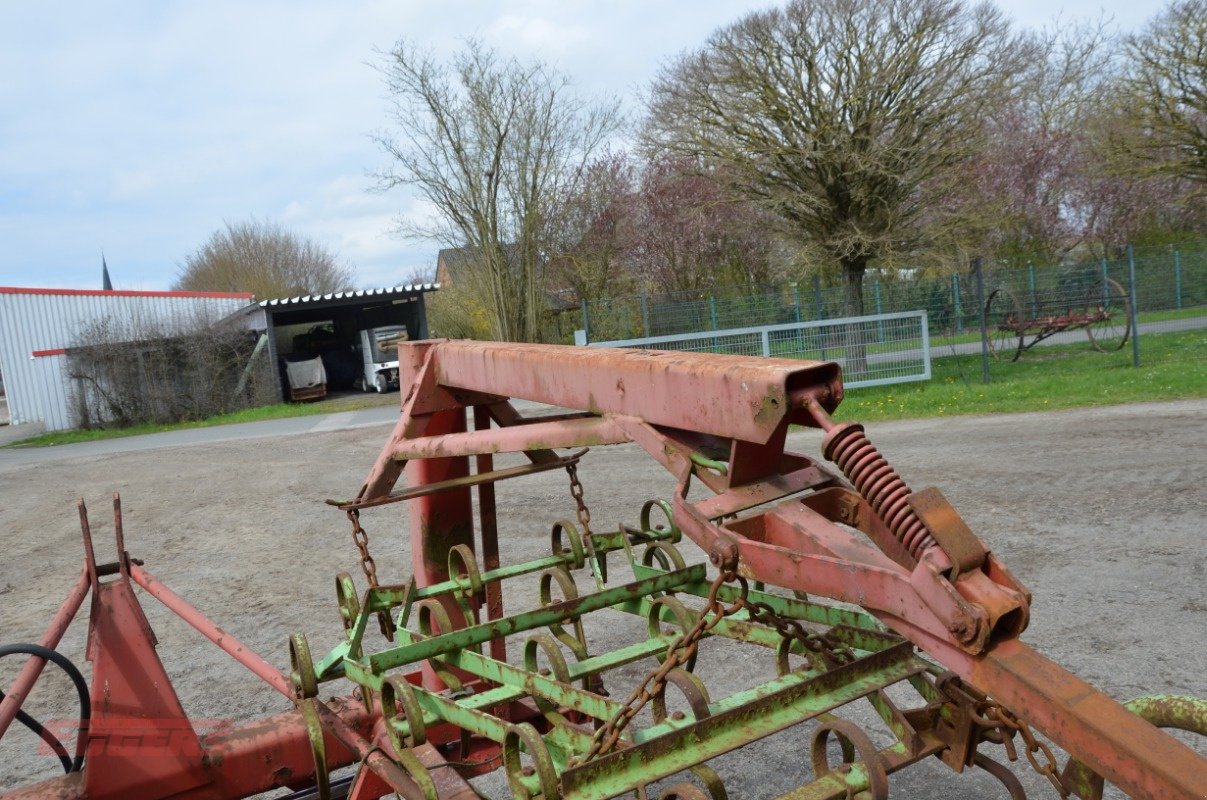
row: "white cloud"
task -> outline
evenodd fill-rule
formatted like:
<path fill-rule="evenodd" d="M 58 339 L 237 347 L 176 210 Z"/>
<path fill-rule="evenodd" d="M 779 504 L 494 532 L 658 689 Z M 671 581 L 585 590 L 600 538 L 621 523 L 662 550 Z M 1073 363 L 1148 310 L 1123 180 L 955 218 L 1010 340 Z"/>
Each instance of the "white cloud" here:
<path fill-rule="evenodd" d="M 660 62 L 703 41 L 711 30 L 767 3 L 762 0 L 701 0 L 692 4 L 629 0 L 595 3 L 542 0 L 449 0 L 439 5 L 378 0 L 337 4 L 316 0 L 184 4 L 121 0 L 111 3 L 0 3 L 0 172 L 0 283 L 95 286 L 103 247 L 118 285 L 163 288 L 171 283 L 178 263 L 226 220 L 277 219 L 337 250 L 357 267 L 361 284 L 385 284 L 433 262 L 438 244 L 406 242 L 391 234 L 398 214 L 429 220 L 434 209 L 404 190 L 372 194 L 367 173 L 385 161 L 368 136 L 385 125 L 387 104 L 373 49 L 387 50 L 403 36 L 447 57 L 472 35 L 510 55 L 550 60 L 570 74 L 581 92 L 631 96 L 651 79 Z M 1020 0 L 1004 6 L 1026 24 L 1043 24 L 1057 8 Z M 1135 27 L 1149 13 L 1139 4 L 1114 5 L 1122 26 Z M 1097 2 L 1064 2 L 1066 18 L 1096 16 Z"/>

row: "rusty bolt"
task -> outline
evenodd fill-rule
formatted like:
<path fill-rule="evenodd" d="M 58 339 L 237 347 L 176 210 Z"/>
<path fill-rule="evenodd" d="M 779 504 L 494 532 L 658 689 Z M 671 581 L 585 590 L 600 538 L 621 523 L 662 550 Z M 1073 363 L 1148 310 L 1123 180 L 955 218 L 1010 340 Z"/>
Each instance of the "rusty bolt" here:
<path fill-rule="evenodd" d="M 683 720 L 685 716 L 682 711 L 675 711 L 670 714 L 670 719 L 677 721 Z"/>

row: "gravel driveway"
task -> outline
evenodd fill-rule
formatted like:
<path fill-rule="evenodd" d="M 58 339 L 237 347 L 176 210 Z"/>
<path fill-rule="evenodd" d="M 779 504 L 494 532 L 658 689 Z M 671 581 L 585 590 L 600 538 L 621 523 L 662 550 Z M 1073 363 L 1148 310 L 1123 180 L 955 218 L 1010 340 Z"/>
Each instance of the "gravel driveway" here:
<path fill-rule="evenodd" d="M 1203 524 L 1207 509 L 1207 401 L 1187 401 L 1127 407 L 873 424 L 868 433 L 914 488 L 939 485 L 972 527 L 1035 593 L 1032 624 L 1023 638 L 1036 648 L 1119 699 L 1159 690 L 1207 696 L 1207 589 Z M 62 458 L 0 470 L 0 642 L 37 640 L 79 569 L 81 552 L 73 500 L 81 494 L 91 505 L 100 559 L 113 557 L 107 498 L 114 489 L 123 493 L 127 546 L 157 576 L 271 661 L 286 665 L 288 634 L 305 630 L 315 651 L 326 652 L 340 634 L 331 578 L 339 570 L 358 571 L 345 520 L 321 501 L 355 493 L 386 435 L 387 425 L 106 455 Z M 282 710 L 286 703 L 148 598 L 143 598 L 161 653 L 187 711 L 198 717 L 248 719 Z M 670 477 L 634 446 L 597 448 L 579 469 L 596 522 L 633 521 L 642 500 L 671 491 Z M 550 522 L 573 513 L 564 474 L 552 473 L 516 479 L 499 487 L 499 516 L 505 563 L 535 557 L 546 551 Z M 799 730 L 780 734 L 715 762 L 734 799 L 772 798 L 807 777 L 807 737 Z M 956 776 L 933 760 L 892 776 L 892 797 L 1005 797 L 1002 787 L 979 774 Z M 402 576 L 409 559 L 404 509 L 394 506 L 364 512 L 379 570 L 386 582 Z M 698 670 L 715 697 L 773 675 L 773 657 L 761 656 L 758 665 L 720 649 L 703 652 Z M 34 738 L 16 725 L 0 746 L 0 788 L 55 774 L 54 759 L 33 755 Z M 69 714 L 68 685 L 50 668 L 28 708 L 42 718 Z M 644 622 L 622 620 L 589 629 L 595 651 L 643 635 Z M 85 619 L 70 630 L 60 649 L 82 665 Z M 1016 768 L 1034 798 L 1055 795 L 1024 766 Z M 522 586 L 508 596 L 510 611 L 531 606 L 536 587 Z M 817 454 L 818 433 L 793 434 L 795 448 Z M 485 779 L 479 788 L 490 797 L 506 797 L 502 779 Z M 0 664 L 0 687 L 7 687 L 19 666 L 14 658 Z M 637 678 L 651 667 L 641 663 L 623 676 Z M 701 558 L 688 543 L 689 561 Z"/>

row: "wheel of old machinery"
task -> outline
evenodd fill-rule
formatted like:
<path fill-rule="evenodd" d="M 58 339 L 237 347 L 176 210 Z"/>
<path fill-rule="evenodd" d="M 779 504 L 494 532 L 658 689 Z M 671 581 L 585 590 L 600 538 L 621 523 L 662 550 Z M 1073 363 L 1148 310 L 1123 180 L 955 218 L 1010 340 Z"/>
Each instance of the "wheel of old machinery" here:
<path fill-rule="evenodd" d="M 1089 287 L 1082 311 L 1087 315 L 1086 332 L 1092 346 L 1097 350 L 1104 352 L 1113 352 L 1122 348 L 1131 334 L 1131 301 L 1127 292 L 1118 282 L 1108 278 L 1096 282 Z"/>
<path fill-rule="evenodd" d="M 1021 303 L 1009 289 L 1002 287 L 993 291 L 986 300 L 985 315 L 988 347 L 994 358 L 1017 360 L 1022 351 L 1025 331 L 1025 322 Z"/>
<path fill-rule="evenodd" d="M 640 527 L 643 533 L 656 535 L 660 538 L 673 544 L 679 542 L 682 534 L 675 522 L 673 508 L 667 501 L 660 499 L 650 499 L 643 504 L 640 515 Z M 656 508 L 661 511 L 666 520 L 666 525 L 652 525 L 651 512 Z"/>
<path fill-rule="evenodd" d="M 459 586 L 463 596 L 468 599 L 477 595 L 481 592 L 483 584 L 473 551 L 466 544 L 458 544 L 450 548 L 448 556 L 448 574 Z"/>
<path fill-rule="evenodd" d="M 668 718 L 665 690 L 673 684 L 684 696 L 692 713 L 694 720 L 698 721 L 709 717 L 711 713 L 709 706 L 710 701 L 708 691 L 704 684 L 698 677 L 682 668 L 676 668 L 668 672 L 662 690 L 653 696 L 651 706 L 652 714 L 655 722 L 663 722 Z"/>
<path fill-rule="evenodd" d="M 289 646 L 291 669 L 291 678 L 294 688 L 295 697 L 299 699 L 314 698 L 317 694 L 317 679 L 311 653 L 306 636 L 300 632 L 290 636 Z"/>
<path fill-rule="evenodd" d="M 713 796 L 705 790 L 690 783 L 685 782 L 672 785 L 663 791 L 659 796 L 659 800 L 713 800 Z"/>
<path fill-rule="evenodd" d="M 525 669 L 532 673 L 551 674 L 554 680 L 568 687 L 572 681 L 568 664 L 556 640 L 547 634 L 539 633 L 526 640 L 523 654 Z M 557 703 L 546 698 L 539 693 L 534 692 L 531 697 L 549 724 L 562 727 L 569 726 L 568 721 L 561 712 Z M 540 669 L 538 655 L 542 651 L 548 666 L 544 669 Z"/>
<path fill-rule="evenodd" d="M 422 745 L 426 742 L 426 727 L 422 711 L 413 686 L 403 676 L 391 676 L 383 682 L 379 693 L 380 711 L 386 724 L 387 732 L 397 752 Z M 406 723 L 406 734 L 402 733 L 400 723 Z"/>
<path fill-rule="evenodd" d="M 647 632 L 650 639 L 666 639 L 667 635 L 662 626 L 666 622 L 663 618 L 663 609 L 669 611 L 680 631 L 679 635 L 669 634 L 676 639 L 686 634 L 693 629 L 698 620 L 697 616 L 673 595 L 662 595 L 652 599 L 647 616 Z M 697 655 L 697 646 L 693 644 L 688 658 L 682 667 L 690 672 L 694 669 Z M 660 663 L 665 662 L 667 655 L 657 655 Z"/>
<path fill-rule="evenodd" d="M 568 564 L 569 569 L 581 569 L 585 563 L 585 551 L 582 537 L 578 529 L 572 521 L 563 519 L 554 523 L 551 532 L 551 549 L 554 556 L 565 557 L 568 553 L 570 557 Z M 562 546 L 562 533 L 565 534 L 570 546 L 569 552 Z"/>
<path fill-rule="evenodd" d="M 533 800 L 538 797 L 542 800 L 558 800 L 561 796 L 554 764 L 539 734 L 533 726 L 527 723 L 511 724 L 506 731 L 503 740 L 503 755 L 504 767 L 509 785 L 516 800 Z M 525 768 L 520 754 L 526 754 L 532 761 L 531 771 Z"/>
<path fill-rule="evenodd" d="M 452 622 L 447 609 L 436 597 L 419 600 L 414 606 L 417 623 L 421 634 L 428 637 L 450 632 L 456 629 Z M 459 691 L 464 684 L 458 675 L 437 656 L 428 661 L 432 668 L 450 690 Z M 471 648 L 476 652 L 481 652 L 480 646 L 476 645 Z"/>
<path fill-rule="evenodd" d="M 345 632 L 349 632 L 354 628 L 356 621 L 359 616 L 361 607 L 354 581 L 348 572 L 340 572 L 336 577 L 336 589 L 337 603 L 341 619 Z"/>
<path fill-rule="evenodd" d="M 686 568 L 686 562 L 680 551 L 673 545 L 665 541 L 655 541 L 648 544 L 642 555 L 642 566 L 652 567 L 656 561 L 659 567 L 665 571 L 681 570 Z"/>
<path fill-rule="evenodd" d="M 317 800 L 331 800 L 331 788 L 327 763 L 323 730 L 320 714 L 317 707 L 317 700 L 312 696 L 302 700 L 299 707 L 306 729 L 314 764 L 314 789 Z"/>
<path fill-rule="evenodd" d="M 830 734 L 834 734 L 842 749 L 842 764 L 851 765 L 858 759 L 863 765 L 867 778 L 867 796 L 872 800 L 886 800 L 888 796 L 888 778 L 886 769 L 877 749 L 862 729 L 852 723 L 842 719 L 834 718 L 821 724 L 814 732 L 811 745 L 811 759 L 815 777 L 820 778 L 836 771 L 828 762 L 827 745 Z"/>
<path fill-rule="evenodd" d="M 539 598 L 542 608 L 555 604 L 551 586 L 556 583 L 561 591 L 562 601 L 572 601 L 579 597 L 577 586 L 571 573 L 563 566 L 553 566 L 541 571 L 539 578 Z M 550 632 L 571 650 L 580 661 L 587 657 L 586 638 L 580 616 L 567 619 L 574 632 L 567 631 L 562 623 L 552 623 L 547 626 Z"/>

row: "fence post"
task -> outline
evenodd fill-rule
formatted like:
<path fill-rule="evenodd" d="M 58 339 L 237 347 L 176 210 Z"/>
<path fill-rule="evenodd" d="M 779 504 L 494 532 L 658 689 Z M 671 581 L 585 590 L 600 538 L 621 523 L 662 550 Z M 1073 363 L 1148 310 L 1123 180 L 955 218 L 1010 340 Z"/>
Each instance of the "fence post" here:
<path fill-rule="evenodd" d="M 1028 276 L 1029 290 L 1031 298 L 1032 317 L 1039 317 L 1037 293 L 1036 278 L 1034 265 L 1028 261 Z"/>
<path fill-rule="evenodd" d="M 1130 243 L 1127 248 L 1129 276 L 1129 291 L 1131 303 L 1131 317 L 1133 361 L 1133 366 L 1137 368 L 1140 366 L 1140 332 L 1138 326 L 1138 303 L 1137 294 L 1134 249 Z"/>
<path fill-rule="evenodd" d="M 798 283 L 793 282 L 792 285 L 795 315 L 795 320 L 798 324 L 802 321 L 801 314 L 801 308 L 800 291 Z"/>
<path fill-rule="evenodd" d="M 874 294 L 876 313 L 878 316 L 882 314 L 882 302 L 880 281 L 877 279 L 874 285 Z M 885 339 L 884 328 L 884 324 L 882 320 L 878 320 L 877 324 L 878 334 L 878 343 L 884 343 Z"/>
<path fill-rule="evenodd" d="M 642 319 L 643 329 L 643 337 L 649 337 L 650 335 L 648 297 L 643 293 L 639 296 Z"/>
<path fill-rule="evenodd" d="M 1176 309 L 1181 310 L 1182 306 L 1182 275 L 1180 249 L 1175 246 L 1174 253 L 1175 300 Z"/>
<path fill-rule="evenodd" d="M 770 357 L 771 353 L 769 337 L 769 332 L 765 327 L 761 332 L 761 337 L 763 356 Z"/>
<path fill-rule="evenodd" d="M 956 334 L 962 334 L 963 330 L 962 309 L 960 291 L 960 280 L 959 273 L 953 273 L 952 278 L 953 310 L 955 317 L 955 330 Z"/>
<path fill-rule="evenodd" d="M 978 314 L 982 348 L 982 375 L 984 384 L 990 384 L 989 346 L 985 308 L 985 290 L 981 257 L 975 257 L 973 264 L 978 302 Z"/>
<path fill-rule="evenodd" d="M 815 311 L 815 320 L 820 321 L 825 318 L 823 304 L 821 294 L 821 283 L 819 275 L 813 275 L 813 282 L 814 301 Z M 825 335 L 821 332 L 822 328 L 818 328 L 818 337 L 822 361 L 827 359 L 825 344 Z"/>
<path fill-rule="evenodd" d="M 711 326 L 711 330 L 717 330 L 719 326 L 718 323 L 718 316 L 716 300 L 715 296 L 709 295 L 709 303 Z"/>
<path fill-rule="evenodd" d="M 1104 257 L 1101 262 L 1102 274 L 1102 283 L 1103 287 L 1102 296 L 1103 294 L 1102 301 L 1104 308 L 1109 303 L 1109 288 L 1108 284 L 1109 278 L 1109 268 L 1107 259 Z"/>
<path fill-rule="evenodd" d="M 584 345 L 590 341 L 590 320 L 588 308 L 588 300 L 584 297 L 581 302 L 584 339 Z"/>

